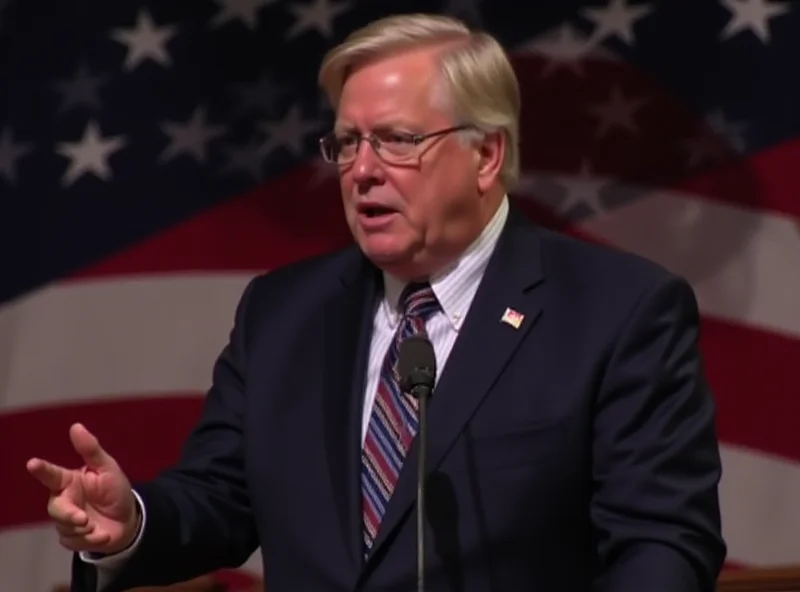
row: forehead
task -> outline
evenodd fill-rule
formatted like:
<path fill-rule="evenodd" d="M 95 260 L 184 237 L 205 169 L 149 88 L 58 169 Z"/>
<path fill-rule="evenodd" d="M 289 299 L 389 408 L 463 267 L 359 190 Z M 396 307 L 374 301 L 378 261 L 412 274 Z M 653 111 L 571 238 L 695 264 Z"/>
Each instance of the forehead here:
<path fill-rule="evenodd" d="M 408 120 L 422 123 L 443 117 L 444 113 L 438 104 L 437 97 L 440 81 L 438 66 L 433 53 L 428 49 L 408 51 L 362 64 L 351 73 L 344 84 L 337 113 L 337 124 L 367 126 L 384 123 L 388 120 Z"/>

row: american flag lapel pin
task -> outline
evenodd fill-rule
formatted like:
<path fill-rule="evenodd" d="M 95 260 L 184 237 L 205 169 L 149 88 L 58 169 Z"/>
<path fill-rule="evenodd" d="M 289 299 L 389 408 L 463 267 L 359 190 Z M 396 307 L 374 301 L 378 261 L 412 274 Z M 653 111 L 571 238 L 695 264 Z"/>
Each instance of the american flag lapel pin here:
<path fill-rule="evenodd" d="M 524 315 L 516 310 L 507 307 L 504 313 L 501 318 L 501 322 L 505 323 L 511 326 L 515 329 L 519 329 L 524 319 Z"/>

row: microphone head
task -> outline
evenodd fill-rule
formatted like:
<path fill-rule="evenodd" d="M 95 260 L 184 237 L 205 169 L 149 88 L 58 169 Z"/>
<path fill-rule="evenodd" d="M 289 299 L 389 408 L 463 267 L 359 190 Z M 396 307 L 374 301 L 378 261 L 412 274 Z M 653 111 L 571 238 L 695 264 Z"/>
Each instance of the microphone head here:
<path fill-rule="evenodd" d="M 425 334 L 417 334 L 411 336 L 402 342 L 399 349 L 398 364 L 398 373 L 400 377 L 400 386 L 403 391 L 416 396 L 416 387 L 426 387 L 429 393 L 433 390 L 436 377 L 436 360 L 433 345 Z"/>

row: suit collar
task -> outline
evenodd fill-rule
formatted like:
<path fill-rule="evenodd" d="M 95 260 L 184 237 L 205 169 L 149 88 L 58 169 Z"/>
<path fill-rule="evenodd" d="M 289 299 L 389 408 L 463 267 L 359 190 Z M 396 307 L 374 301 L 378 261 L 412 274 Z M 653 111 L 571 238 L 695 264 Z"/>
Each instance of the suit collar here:
<path fill-rule="evenodd" d="M 325 444 L 332 490 L 335 498 L 345 545 L 354 564 L 359 567 L 363 564 L 361 499 L 360 490 L 362 414 L 364 389 L 374 311 L 379 297 L 380 277 L 375 267 L 365 258 L 357 247 L 351 246 L 340 280 L 342 285 L 325 306 L 321 319 L 321 344 L 320 355 L 323 360 L 323 392 Z"/>
<path fill-rule="evenodd" d="M 495 213 L 482 232 L 455 262 L 430 279 L 431 287 L 436 296 L 444 314 L 456 331 L 460 329 L 494 250 L 508 218 L 509 206 L 508 197 L 505 196 Z M 384 298 L 380 305 L 379 314 L 384 314 L 389 327 L 395 328 L 400 319 L 399 298 L 407 283 L 383 271 Z"/>

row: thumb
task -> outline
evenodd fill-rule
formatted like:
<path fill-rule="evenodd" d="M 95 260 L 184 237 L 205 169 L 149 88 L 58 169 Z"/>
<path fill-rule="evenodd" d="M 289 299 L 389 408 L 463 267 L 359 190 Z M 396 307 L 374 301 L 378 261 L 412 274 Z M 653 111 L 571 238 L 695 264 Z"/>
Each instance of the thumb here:
<path fill-rule="evenodd" d="M 74 448 L 83 459 L 86 465 L 90 468 L 96 470 L 104 469 L 106 470 L 114 468 L 116 464 L 114 460 L 101 446 L 97 438 L 80 423 L 76 423 L 71 426 L 70 431 L 70 438 Z"/>

